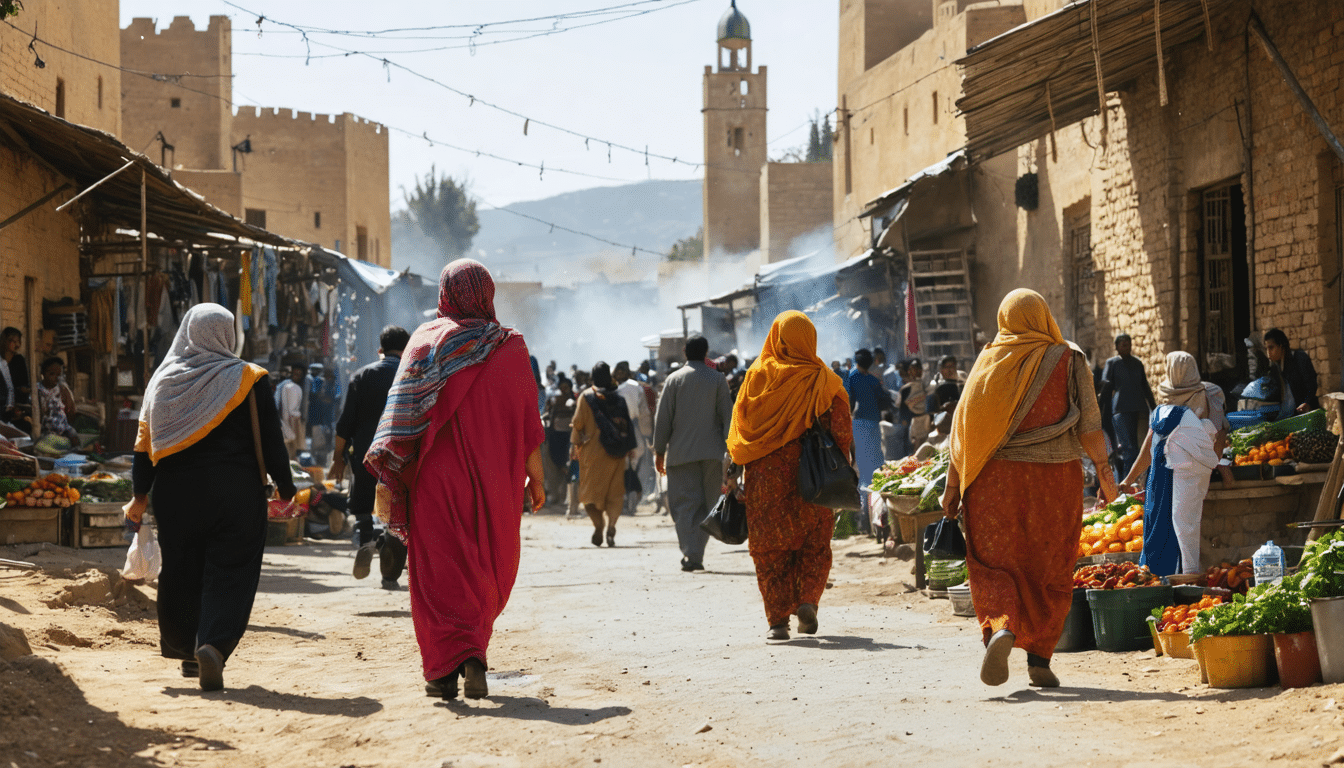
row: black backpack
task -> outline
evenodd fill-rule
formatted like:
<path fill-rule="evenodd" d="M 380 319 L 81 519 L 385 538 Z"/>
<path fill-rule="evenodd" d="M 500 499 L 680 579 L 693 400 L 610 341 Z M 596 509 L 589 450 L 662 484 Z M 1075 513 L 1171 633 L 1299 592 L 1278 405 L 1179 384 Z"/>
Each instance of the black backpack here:
<path fill-rule="evenodd" d="M 602 395 L 600 399 L 597 393 L 590 391 L 583 396 L 587 401 L 599 431 L 599 441 L 606 452 L 613 458 L 623 458 L 637 447 L 637 442 L 624 398 L 614 392 Z"/>

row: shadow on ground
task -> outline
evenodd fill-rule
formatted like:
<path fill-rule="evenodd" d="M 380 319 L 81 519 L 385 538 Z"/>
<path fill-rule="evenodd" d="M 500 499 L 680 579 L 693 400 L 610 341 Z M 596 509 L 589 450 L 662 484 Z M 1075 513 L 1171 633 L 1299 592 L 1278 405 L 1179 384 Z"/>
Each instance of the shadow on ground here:
<path fill-rule="evenodd" d="M 0 685 L 6 701 L 0 708 L 0 754 L 8 765 L 95 765 L 101 768 L 149 768 L 163 765 L 157 759 L 136 754 L 160 745 L 200 744 L 211 750 L 232 750 L 231 744 L 124 725 L 117 715 L 89 704 L 79 687 L 51 660 L 28 654 L 10 662 L 0 661 Z M 64 723 L 66 728 L 48 728 L 45 723 Z"/>
<path fill-rule="evenodd" d="M 490 697 L 481 704 L 469 704 L 459 700 L 435 702 L 436 707 L 447 709 L 463 717 L 489 717 L 548 722 L 564 725 L 585 725 L 616 717 L 622 717 L 633 713 L 628 706 L 611 706 L 594 709 L 577 707 L 556 707 L 539 698 L 495 695 Z"/>
<path fill-rule="evenodd" d="M 199 688 L 177 687 L 164 688 L 164 694 L 173 697 L 197 696 L 202 698 L 227 700 L 256 707 L 260 709 L 301 712 L 306 714 L 353 717 L 364 717 L 382 711 L 383 705 L 378 701 L 364 696 L 331 698 L 278 692 L 254 685 L 241 689 L 227 689 L 216 692 L 203 692 Z"/>

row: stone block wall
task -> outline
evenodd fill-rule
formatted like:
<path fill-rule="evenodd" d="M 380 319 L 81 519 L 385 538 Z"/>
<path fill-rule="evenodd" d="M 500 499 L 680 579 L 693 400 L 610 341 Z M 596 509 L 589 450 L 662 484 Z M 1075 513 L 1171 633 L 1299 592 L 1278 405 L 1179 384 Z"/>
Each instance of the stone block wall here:
<path fill-rule="evenodd" d="M 54 212 L 55 202 L 51 202 L 0 231 L 0 327 L 13 326 L 24 332 L 22 352 L 27 357 L 33 370 L 35 336 L 42 326 L 41 300 L 80 297 L 78 244 L 79 228 L 70 210 L 60 213 Z M 29 156 L 7 148 L 0 148 L 0 211 L 17 212 L 65 182 Z"/>
<path fill-rule="evenodd" d="M 830 162 L 809 163 L 767 163 L 763 166 L 760 179 L 760 215 L 762 263 L 781 261 L 801 253 L 790 254 L 790 244 L 796 239 L 829 227 L 831 222 L 832 171 Z"/>
<path fill-rule="evenodd" d="M 0 92 L 37 106 L 53 114 L 63 113 L 65 119 L 118 135 L 121 130 L 120 102 L 123 77 L 118 67 L 120 62 L 118 0 L 66 0 L 60 3 L 28 2 L 18 16 L 6 20 L 14 26 L 0 25 Z M 63 109 L 57 110 L 58 84 L 63 94 Z M 34 63 L 39 56 L 46 66 L 39 69 Z M 64 52 L 58 48 L 79 52 L 83 58 Z M 34 30 L 39 40 L 33 42 Z"/>
<path fill-rule="evenodd" d="M 124 142 L 135 148 L 147 146 L 159 131 L 176 148 L 168 162 L 174 167 L 220 171 L 231 167 L 230 126 L 232 93 L 231 24 L 227 16 L 212 16 L 206 29 L 198 31 L 189 17 L 179 15 L 164 29 L 156 31 L 154 19 L 136 18 L 120 32 L 122 65 L 129 69 L 168 76 L 161 78 L 150 78 L 129 74 L 125 75 L 121 108 Z M 146 150 L 152 157 L 158 157 L 156 146 Z"/>

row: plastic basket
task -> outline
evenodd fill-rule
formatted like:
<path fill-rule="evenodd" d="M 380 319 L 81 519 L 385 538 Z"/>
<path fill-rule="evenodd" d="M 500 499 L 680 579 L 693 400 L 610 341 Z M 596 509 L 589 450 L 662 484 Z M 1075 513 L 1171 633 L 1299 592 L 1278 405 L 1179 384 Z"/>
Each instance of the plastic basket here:
<path fill-rule="evenodd" d="M 1076 588 L 1073 592 L 1072 604 L 1065 621 L 1063 630 L 1055 648 L 1055 652 L 1074 652 L 1092 650 L 1096 648 L 1096 641 L 1091 612 L 1087 598 L 1088 589 Z"/>
<path fill-rule="evenodd" d="M 1174 658 L 1194 659 L 1194 653 L 1189 641 L 1189 634 L 1185 631 L 1177 632 L 1160 632 L 1158 635 L 1164 654 Z"/>
<path fill-rule="evenodd" d="M 1144 650 L 1153 648 L 1153 638 L 1146 621 L 1153 609 L 1171 604 L 1173 596 L 1172 587 L 1168 585 L 1108 590 L 1087 590 L 1087 599 L 1092 615 L 1093 628 L 1099 650 L 1113 652 Z"/>
<path fill-rule="evenodd" d="M 1258 411 L 1250 410 L 1252 411 L 1236 411 L 1227 413 L 1226 417 L 1230 425 L 1233 430 L 1254 426 L 1262 423 L 1266 420 L 1262 413 Z"/>

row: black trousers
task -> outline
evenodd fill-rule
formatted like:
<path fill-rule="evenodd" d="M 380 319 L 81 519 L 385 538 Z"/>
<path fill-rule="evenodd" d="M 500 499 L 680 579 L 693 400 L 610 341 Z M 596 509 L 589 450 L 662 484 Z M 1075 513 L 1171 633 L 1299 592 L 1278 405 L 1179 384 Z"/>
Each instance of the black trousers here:
<path fill-rule="evenodd" d="M 373 513 L 377 481 L 375 477 L 365 469 L 361 460 L 352 460 L 349 466 L 352 476 L 352 482 L 348 502 L 348 512 L 355 517 L 356 546 L 371 542 L 375 538 L 374 534 Z"/>
<path fill-rule="evenodd" d="M 259 581 L 267 529 L 266 508 L 259 476 L 240 468 L 224 466 L 210 470 L 158 471 L 151 493 L 163 560 L 157 600 L 162 656 L 174 659 L 194 659 L 195 650 L 202 645 L 213 645 L 227 660 L 246 630 Z"/>

